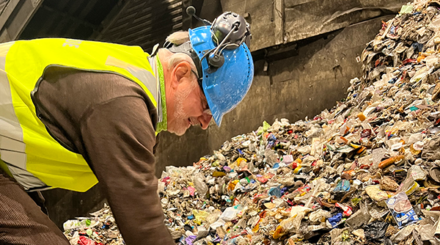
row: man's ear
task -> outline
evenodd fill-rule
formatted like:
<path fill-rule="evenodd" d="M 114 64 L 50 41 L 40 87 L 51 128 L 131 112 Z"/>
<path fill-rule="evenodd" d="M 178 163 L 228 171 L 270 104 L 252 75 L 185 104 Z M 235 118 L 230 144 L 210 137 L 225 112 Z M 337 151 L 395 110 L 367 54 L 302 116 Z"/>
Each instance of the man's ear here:
<path fill-rule="evenodd" d="M 173 69 L 173 86 L 177 86 L 176 87 L 181 83 L 185 81 L 186 79 L 190 79 L 191 77 L 192 72 L 191 71 L 191 67 L 189 63 L 187 62 L 179 62 Z"/>

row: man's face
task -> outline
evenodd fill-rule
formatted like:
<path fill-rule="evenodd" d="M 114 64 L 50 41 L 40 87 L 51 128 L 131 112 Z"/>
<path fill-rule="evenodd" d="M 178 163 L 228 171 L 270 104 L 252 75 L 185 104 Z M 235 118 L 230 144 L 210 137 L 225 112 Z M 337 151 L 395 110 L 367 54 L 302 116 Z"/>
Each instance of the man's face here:
<path fill-rule="evenodd" d="M 177 135 L 183 135 L 190 126 L 199 125 L 206 130 L 212 117 L 210 113 L 206 99 L 200 87 L 197 82 L 196 77 L 191 70 L 191 68 L 188 63 L 182 61 L 183 65 L 179 64 L 173 69 L 171 79 L 172 85 L 167 87 L 167 94 L 167 111 L 168 131 Z"/>

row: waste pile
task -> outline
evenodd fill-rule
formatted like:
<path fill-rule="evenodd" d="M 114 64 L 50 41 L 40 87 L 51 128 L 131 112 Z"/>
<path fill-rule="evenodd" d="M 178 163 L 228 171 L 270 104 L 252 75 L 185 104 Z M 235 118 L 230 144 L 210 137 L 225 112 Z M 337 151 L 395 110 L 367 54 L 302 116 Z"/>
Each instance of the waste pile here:
<path fill-rule="evenodd" d="M 93 217 L 88 217 L 78 218 L 74 220 L 69 220 L 64 223 L 63 227 L 65 231 L 64 233 L 72 245 L 123 245 L 125 244 L 119 231 L 116 225 L 115 220 L 109 207 L 105 204 L 104 208 L 96 212 L 89 214 Z"/>
<path fill-rule="evenodd" d="M 440 1 L 418 0 L 404 6 L 395 18 L 383 23 L 382 28 L 374 40 L 368 43 L 360 58 L 363 63 L 363 77 L 351 80 L 347 98 L 330 110 L 326 110 L 313 118 L 290 123 L 285 119 L 277 120 L 271 125 L 265 122 L 262 127 L 251 133 L 237 136 L 226 142 L 213 155 L 203 157 L 191 167 L 167 167 L 160 180 L 158 191 L 165 216 L 165 222 L 177 244 L 185 245 L 218 244 L 265 244 L 440 244 L 440 52 Z M 87 227 L 67 229 L 66 234 L 78 233 L 82 236 L 93 237 L 95 232 L 103 237 L 110 230 L 100 227 L 106 219 L 101 217 L 94 228 Z"/>

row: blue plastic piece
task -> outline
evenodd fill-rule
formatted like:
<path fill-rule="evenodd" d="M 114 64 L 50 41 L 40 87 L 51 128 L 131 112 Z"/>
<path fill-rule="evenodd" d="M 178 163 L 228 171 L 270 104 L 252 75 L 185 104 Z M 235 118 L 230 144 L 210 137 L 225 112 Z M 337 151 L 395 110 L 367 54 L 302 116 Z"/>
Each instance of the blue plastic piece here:
<path fill-rule="evenodd" d="M 423 52 L 423 49 L 424 45 L 420 43 L 416 43 L 418 42 L 414 43 L 413 42 L 412 46 L 414 49 L 414 51 L 418 53 L 419 52 Z"/>
<path fill-rule="evenodd" d="M 214 70 L 209 67 L 206 56 L 201 62 L 203 74 L 203 80 L 202 87 L 213 117 L 217 125 L 220 126 L 224 115 L 236 107 L 241 102 L 248 91 L 252 83 L 254 71 L 252 56 L 247 46 L 244 43 L 237 48 L 232 50 L 225 49 L 221 52 L 224 57 L 224 63 L 221 67 Z M 189 30 L 190 39 L 192 47 L 195 51 L 201 60 L 206 52 L 216 48 L 216 44 L 212 40 L 210 26 L 204 26 Z"/>
<path fill-rule="evenodd" d="M 329 218 L 328 219 L 329 223 L 333 226 L 331 227 L 335 227 L 342 219 L 342 213 L 339 213 Z"/>
<path fill-rule="evenodd" d="M 287 192 L 288 188 L 287 187 L 283 187 L 281 190 L 281 196 L 285 194 Z"/>
<path fill-rule="evenodd" d="M 270 141 L 276 141 L 277 140 L 276 136 L 271 133 L 268 137 L 267 140 Z"/>
<path fill-rule="evenodd" d="M 279 198 L 282 196 L 281 189 L 278 187 L 273 187 L 275 188 L 271 188 L 268 193 L 270 197 L 271 196 L 275 196 Z"/>
<path fill-rule="evenodd" d="M 337 183 L 337 185 L 333 191 L 336 192 L 346 192 L 350 190 L 350 184 L 349 180 L 343 179 L 341 180 Z"/>
<path fill-rule="evenodd" d="M 389 81 L 387 82 L 390 84 L 395 84 L 397 80 L 397 78 L 393 78 Z"/>

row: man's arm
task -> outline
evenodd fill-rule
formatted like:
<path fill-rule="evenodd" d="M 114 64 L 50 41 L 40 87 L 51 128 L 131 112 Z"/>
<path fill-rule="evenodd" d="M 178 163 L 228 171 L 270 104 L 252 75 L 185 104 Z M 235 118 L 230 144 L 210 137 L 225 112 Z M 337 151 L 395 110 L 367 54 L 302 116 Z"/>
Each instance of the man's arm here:
<path fill-rule="evenodd" d="M 83 154 L 93 169 L 108 200 L 113 212 L 118 226 L 127 245 L 142 244 L 175 244 L 163 222 L 164 217 L 157 191 L 157 179 L 155 175 L 155 159 L 153 153 L 153 147 L 155 143 L 155 133 L 145 101 L 141 97 L 127 96 L 113 99 L 90 108 L 82 117 L 80 123 L 80 132 L 85 152 Z"/>

